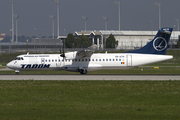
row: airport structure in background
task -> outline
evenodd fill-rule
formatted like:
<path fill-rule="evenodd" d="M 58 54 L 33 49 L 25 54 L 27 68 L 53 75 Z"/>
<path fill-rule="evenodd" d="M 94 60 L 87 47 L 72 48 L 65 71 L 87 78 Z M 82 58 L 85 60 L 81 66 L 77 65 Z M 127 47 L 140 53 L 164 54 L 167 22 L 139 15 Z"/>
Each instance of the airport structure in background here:
<path fill-rule="evenodd" d="M 74 33 L 75 37 L 78 37 L 82 35 L 88 36 L 87 37 L 92 41 L 92 45 L 95 45 L 97 48 L 97 50 L 104 50 L 106 45 L 106 40 L 109 36 L 111 33 L 115 38 L 117 42 L 118 40 L 118 46 L 117 44 L 116 49 L 129 50 L 140 48 L 144 46 L 154 38 L 157 32 L 158 31 L 123 31 L 105 30 L 102 30 L 98 31 L 77 31 Z M 172 45 L 177 44 L 178 38 L 179 40 L 180 31 L 173 31 L 171 36 L 169 45 Z"/>
<path fill-rule="evenodd" d="M 114 35 L 115 38 L 118 43 L 118 44 L 114 50 L 131 50 L 140 48 L 144 46 L 153 39 L 157 32 L 158 31 L 123 31 L 105 30 L 102 30 L 98 31 L 76 31 L 73 35 L 77 38 L 83 35 L 87 36 L 92 42 L 92 46 L 87 49 L 96 50 L 111 50 L 113 49 L 106 48 L 106 40 L 109 36 L 110 34 Z M 63 43 L 62 41 L 68 36 L 59 36 L 60 39 L 44 38 L 37 38 L 30 40 L 32 41 L 21 43 L 3 43 L 3 41 L 0 42 L 0 54 L 5 53 L 26 53 L 24 52 L 38 53 L 55 52 L 59 52 L 63 45 Z M 175 48 L 176 45 L 180 35 L 180 31 L 173 31 L 171 36 L 169 44 L 170 48 Z M 77 48 L 67 49 L 66 47 L 66 51 L 82 50 L 81 49 Z"/>

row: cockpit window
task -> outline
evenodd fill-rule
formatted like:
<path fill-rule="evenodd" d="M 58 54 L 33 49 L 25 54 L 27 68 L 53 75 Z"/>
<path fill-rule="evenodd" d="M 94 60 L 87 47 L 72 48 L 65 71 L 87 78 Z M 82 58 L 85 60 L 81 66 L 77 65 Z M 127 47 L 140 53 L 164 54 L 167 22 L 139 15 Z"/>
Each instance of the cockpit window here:
<path fill-rule="evenodd" d="M 15 60 L 24 60 L 23 57 L 16 57 Z"/>
<path fill-rule="evenodd" d="M 16 57 L 15 60 L 19 60 L 19 57 Z"/>

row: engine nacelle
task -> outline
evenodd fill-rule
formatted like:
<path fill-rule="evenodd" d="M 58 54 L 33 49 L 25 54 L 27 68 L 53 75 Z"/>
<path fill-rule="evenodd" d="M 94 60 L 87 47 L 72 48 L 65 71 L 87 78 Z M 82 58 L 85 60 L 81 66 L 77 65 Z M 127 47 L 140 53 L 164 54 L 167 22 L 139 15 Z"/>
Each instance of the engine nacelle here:
<path fill-rule="evenodd" d="M 74 59 L 76 58 L 77 51 L 73 51 L 75 52 L 71 52 L 65 53 L 65 58 L 67 59 L 71 59 L 69 60 Z"/>

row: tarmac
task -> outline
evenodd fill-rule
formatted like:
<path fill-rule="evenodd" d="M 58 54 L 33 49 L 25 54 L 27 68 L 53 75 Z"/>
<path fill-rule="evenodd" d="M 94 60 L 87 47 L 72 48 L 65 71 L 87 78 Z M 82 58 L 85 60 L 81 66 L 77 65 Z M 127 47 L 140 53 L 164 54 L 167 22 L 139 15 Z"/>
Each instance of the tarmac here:
<path fill-rule="evenodd" d="M 152 80 L 157 81 L 155 80 L 161 81 L 176 80 L 180 80 L 180 75 L 0 75 L 0 80 Z"/>
<path fill-rule="evenodd" d="M 18 74 L 20 75 L 0 75 L 0 80 L 157 80 L 161 81 L 166 80 L 180 80 L 180 75 L 24 75 Z M 0 71 L 11 71 L 11 69 L 7 68 L 2 68 Z"/>

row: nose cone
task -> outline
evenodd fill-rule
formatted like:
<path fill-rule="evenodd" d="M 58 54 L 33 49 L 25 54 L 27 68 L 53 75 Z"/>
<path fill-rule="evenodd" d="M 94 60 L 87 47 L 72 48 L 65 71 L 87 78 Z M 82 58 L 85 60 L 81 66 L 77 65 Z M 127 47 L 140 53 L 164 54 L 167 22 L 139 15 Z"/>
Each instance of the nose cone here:
<path fill-rule="evenodd" d="M 11 65 L 10 62 L 6 65 L 9 69 Z"/>
<path fill-rule="evenodd" d="M 6 65 L 6 66 L 11 69 L 13 69 L 13 65 L 12 61 L 10 62 Z"/>

